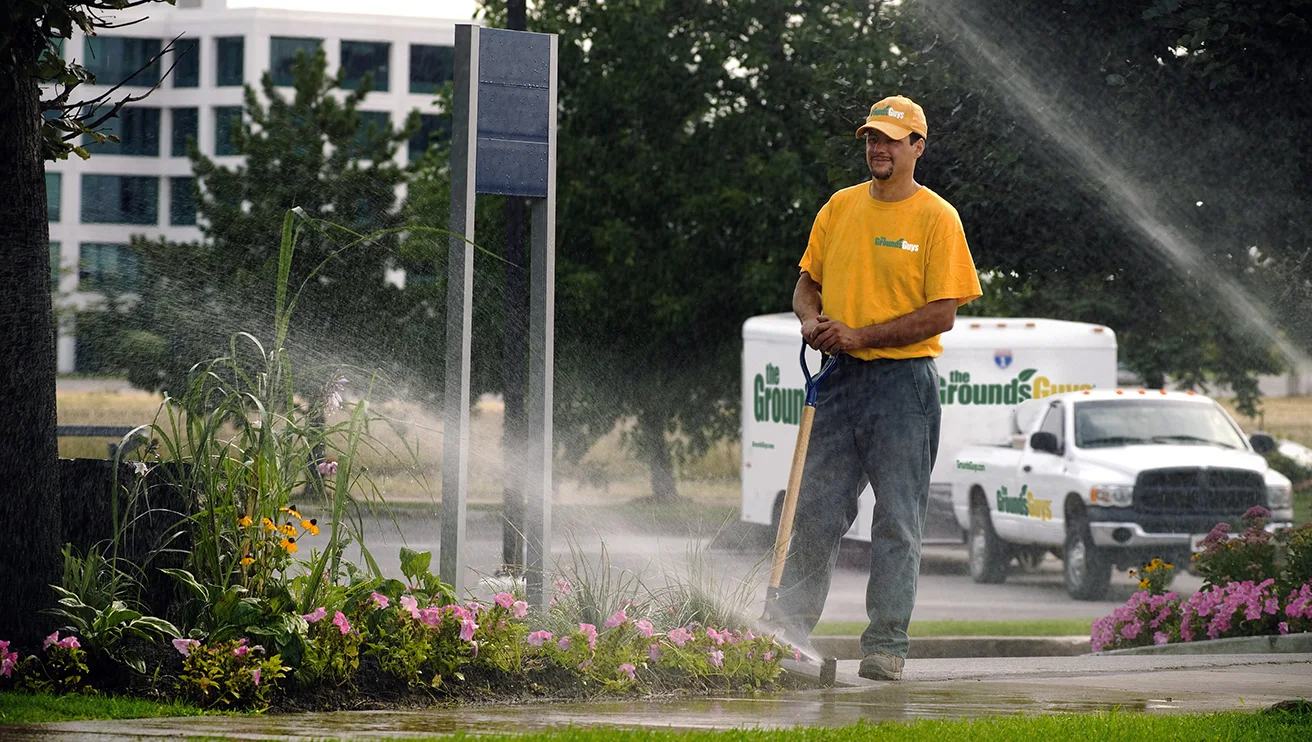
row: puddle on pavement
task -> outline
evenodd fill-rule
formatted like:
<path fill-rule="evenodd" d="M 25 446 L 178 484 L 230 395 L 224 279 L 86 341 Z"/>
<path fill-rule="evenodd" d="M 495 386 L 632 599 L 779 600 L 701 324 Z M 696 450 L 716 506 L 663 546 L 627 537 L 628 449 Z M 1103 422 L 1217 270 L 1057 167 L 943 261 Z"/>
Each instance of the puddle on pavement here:
<path fill-rule="evenodd" d="M 862 721 L 908 721 L 921 718 L 951 718 L 1025 714 L 1082 713 L 1117 710 L 1142 712 L 1169 709 L 1171 705 L 1129 698 L 1123 693 L 1080 693 L 1080 699 L 1061 698 L 1062 689 L 1035 687 L 1021 693 L 1013 686 L 976 683 L 967 691 L 911 683 L 880 688 L 834 689 L 755 697 L 729 697 L 528 705 L 512 707 L 450 708 L 422 710 L 343 712 L 253 717 L 207 717 L 187 719 L 148 719 L 120 722 L 79 722 L 27 727 L 0 727 L 0 740 L 92 740 L 96 742 L 196 735 L 246 739 L 377 738 L 458 733 L 521 733 L 568 726 L 589 727 L 709 729 L 718 728 L 789 728 L 797 726 L 846 726 Z"/>

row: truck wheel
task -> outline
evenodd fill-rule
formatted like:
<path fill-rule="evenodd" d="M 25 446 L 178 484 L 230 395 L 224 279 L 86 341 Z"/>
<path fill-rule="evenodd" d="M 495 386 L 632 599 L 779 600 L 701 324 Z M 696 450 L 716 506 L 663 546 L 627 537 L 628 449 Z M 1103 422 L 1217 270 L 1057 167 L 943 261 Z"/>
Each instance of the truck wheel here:
<path fill-rule="evenodd" d="M 1011 552 L 993 529 L 987 509 L 976 506 L 971 509 L 971 527 L 968 544 L 968 560 L 971 577 L 976 584 L 999 584 L 1005 581 Z"/>
<path fill-rule="evenodd" d="M 1090 530 L 1083 518 L 1074 518 L 1068 521 L 1067 533 L 1065 541 L 1063 569 L 1065 586 L 1069 596 L 1077 600 L 1099 600 L 1103 598 L 1110 583 L 1112 567 L 1111 563 L 1093 542 Z"/>

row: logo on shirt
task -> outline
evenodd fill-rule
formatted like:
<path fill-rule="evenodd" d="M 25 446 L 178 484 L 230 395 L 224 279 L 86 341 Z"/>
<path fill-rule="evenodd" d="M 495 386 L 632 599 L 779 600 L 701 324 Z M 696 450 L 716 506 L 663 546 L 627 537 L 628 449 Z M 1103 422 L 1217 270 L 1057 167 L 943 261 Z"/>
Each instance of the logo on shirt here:
<path fill-rule="evenodd" d="M 920 246 L 915 243 L 911 243 L 904 239 L 891 239 L 883 237 L 877 237 L 874 244 L 878 247 L 891 247 L 913 252 L 918 252 Z"/>
<path fill-rule="evenodd" d="M 906 116 L 904 112 L 895 110 L 890 106 L 886 106 L 882 108 L 872 108 L 869 115 L 870 117 L 881 116 L 886 116 L 898 119 L 902 119 Z"/>

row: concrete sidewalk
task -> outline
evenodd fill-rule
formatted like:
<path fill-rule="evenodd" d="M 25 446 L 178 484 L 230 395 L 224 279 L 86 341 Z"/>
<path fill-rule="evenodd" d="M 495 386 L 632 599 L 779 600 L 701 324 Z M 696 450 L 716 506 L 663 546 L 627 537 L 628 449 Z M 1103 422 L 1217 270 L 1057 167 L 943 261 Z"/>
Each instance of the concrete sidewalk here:
<path fill-rule="evenodd" d="M 1172 713 L 1236 710 L 1255 711 L 1285 700 L 1312 697 L 1312 654 L 1199 656 L 1121 656 L 909 660 L 903 682 L 874 683 L 856 677 L 857 661 L 839 661 L 838 678 L 844 687 L 759 697 L 702 697 L 489 707 L 473 707 L 249 717 L 212 717 L 0 726 L 0 740 L 95 740 L 157 739 L 197 736 L 237 739 L 374 739 L 457 733 L 521 733 L 567 726 L 596 727 L 703 729 L 845 726 L 862 721 L 908 721 L 921 718 L 956 718 L 1022 714 L 1082 713 L 1117 710 L 1125 712 Z M 818 674 L 818 664 L 798 665 L 798 671 Z"/>

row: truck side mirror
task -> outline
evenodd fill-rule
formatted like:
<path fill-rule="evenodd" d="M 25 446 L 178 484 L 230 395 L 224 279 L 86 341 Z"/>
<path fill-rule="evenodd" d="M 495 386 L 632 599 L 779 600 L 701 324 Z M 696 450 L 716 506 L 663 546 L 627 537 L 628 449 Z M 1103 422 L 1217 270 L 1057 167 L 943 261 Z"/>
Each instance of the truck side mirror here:
<path fill-rule="evenodd" d="M 1048 432 L 1036 432 L 1031 435 L 1030 440 L 1030 445 L 1033 450 L 1044 452 L 1056 455 L 1059 454 L 1059 444 L 1055 434 Z"/>
<path fill-rule="evenodd" d="M 1256 432 L 1250 438 L 1250 442 L 1255 452 L 1264 455 L 1273 451 L 1278 447 L 1274 438 L 1268 434 L 1260 432 Z"/>

